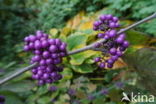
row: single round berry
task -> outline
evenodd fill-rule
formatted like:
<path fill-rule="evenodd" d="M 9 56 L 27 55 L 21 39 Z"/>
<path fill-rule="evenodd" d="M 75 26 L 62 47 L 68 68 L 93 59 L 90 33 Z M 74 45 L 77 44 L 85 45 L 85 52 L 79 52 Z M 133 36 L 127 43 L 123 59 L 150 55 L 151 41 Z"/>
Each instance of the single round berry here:
<path fill-rule="evenodd" d="M 111 55 L 115 55 L 117 51 L 116 48 L 111 48 L 109 51 L 109 52 Z"/>
<path fill-rule="evenodd" d="M 43 57 L 46 58 L 50 57 L 50 53 L 48 51 L 44 51 L 43 53 Z"/>
<path fill-rule="evenodd" d="M 116 34 L 116 30 L 111 30 L 109 33 L 109 37 L 111 37 L 111 38 L 116 36 L 117 32 Z"/>
<path fill-rule="evenodd" d="M 57 51 L 57 47 L 55 45 L 51 45 L 49 48 L 49 51 L 52 52 L 56 52 Z"/>
<path fill-rule="evenodd" d="M 100 68 L 105 68 L 105 63 L 103 62 L 102 61 L 99 65 Z"/>
<path fill-rule="evenodd" d="M 112 68 L 113 66 L 113 64 L 107 64 L 108 69 L 109 68 Z"/>
<path fill-rule="evenodd" d="M 103 33 L 99 33 L 98 36 L 98 38 L 103 38 L 104 36 L 104 34 Z"/>
<path fill-rule="evenodd" d="M 129 42 L 128 41 L 124 41 L 122 45 L 123 47 L 127 48 L 129 46 Z"/>
<path fill-rule="evenodd" d="M 94 60 L 96 62 L 98 62 L 102 59 L 100 57 L 96 57 Z"/>

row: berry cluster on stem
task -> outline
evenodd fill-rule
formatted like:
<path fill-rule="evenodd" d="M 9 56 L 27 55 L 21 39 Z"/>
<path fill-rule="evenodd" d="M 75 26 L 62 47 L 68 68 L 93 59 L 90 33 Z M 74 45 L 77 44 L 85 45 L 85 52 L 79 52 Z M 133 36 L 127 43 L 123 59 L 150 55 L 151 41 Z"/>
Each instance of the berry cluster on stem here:
<path fill-rule="evenodd" d="M 115 60 L 116 62 L 118 58 L 122 56 L 124 52 L 129 45 L 129 42 L 125 40 L 126 35 L 124 33 L 118 34 L 117 33 L 116 27 L 117 28 L 121 27 L 120 26 L 119 21 L 117 17 L 113 16 L 110 14 L 106 15 L 101 15 L 99 18 L 99 20 L 94 22 L 93 26 L 93 30 L 98 31 L 100 31 L 99 35 L 98 33 L 98 38 L 104 39 L 105 41 L 106 42 L 97 43 L 94 45 L 94 49 L 95 47 L 97 51 L 99 49 L 102 53 L 102 57 L 97 57 L 93 60 L 96 62 L 97 62 L 99 67 L 102 68 L 112 68 L 114 63 L 115 63 Z"/>
<path fill-rule="evenodd" d="M 38 65 L 33 68 L 32 71 L 32 78 L 36 80 L 38 80 L 38 85 L 42 85 L 48 83 L 52 83 L 58 80 L 62 79 L 62 75 L 58 73 L 62 71 L 63 71 L 63 67 L 62 67 L 58 64 L 61 64 L 62 60 L 63 57 L 66 56 L 67 53 L 66 48 L 67 45 L 59 39 L 50 39 L 47 34 L 43 33 L 42 31 L 38 30 L 37 32 L 36 30 L 36 35 L 30 35 L 24 38 L 25 43 L 24 50 L 27 51 L 31 51 L 34 55 L 31 59 L 31 64 L 36 63 L 38 63 Z"/>

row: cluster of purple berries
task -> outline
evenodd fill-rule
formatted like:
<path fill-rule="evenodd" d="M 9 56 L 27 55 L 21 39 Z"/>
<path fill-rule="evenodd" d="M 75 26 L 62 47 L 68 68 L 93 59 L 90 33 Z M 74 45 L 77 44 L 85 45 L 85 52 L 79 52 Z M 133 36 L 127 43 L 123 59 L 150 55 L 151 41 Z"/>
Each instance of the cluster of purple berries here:
<path fill-rule="evenodd" d="M 93 26 L 93 30 L 97 31 L 101 31 L 102 32 L 98 34 L 98 38 L 105 39 L 106 41 L 102 43 L 95 44 L 95 48 L 103 49 L 102 52 L 103 52 L 103 56 L 101 57 L 97 57 L 95 58 L 95 62 L 97 62 L 100 68 L 112 68 L 113 66 L 113 65 L 117 59 L 123 55 L 123 53 L 129 45 L 129 42 L 125 40 L 126 37 L 124 33 L 118 34 L 117 35 L 117 31 L 116 28 L 120 27 L 118 18 L 113 16 L 109 14 L 107 15 L 101 15 L 99 18 L 99 20 L 94 22 Z"/>
<path fill-rule="evenodd" d="M 47 34 L 43 33 L 42 31 L 38 30 L 37 32 L 36 30 L 36 35 L 30 35 L 24 38 L 25 43 L 24 50 L 27 51 L 31 51 L 34 55 L 31 60 L 31 64 L 34 63 L 38 63 L 38 66 L 32 69 L 32 78 L 38 80 L 38 85 L 42 85 L 48 83 L 52 83 L 56 81 L 61 79 L 62 77 L 62 75 L 58 73 L 62 71 L 63 71 L 63 67 L 62 67 L 59 65 L 62 61 L 62 57 L 66 56 L 67 53 L 66 48 L 67 45 L 59 39 L 50 39 Z"/>
<path fill-rule="evenodd" d="M 0 104 L 4 104 L 5 102 L 5 97 L 1 95 L 0 96 Z"/>

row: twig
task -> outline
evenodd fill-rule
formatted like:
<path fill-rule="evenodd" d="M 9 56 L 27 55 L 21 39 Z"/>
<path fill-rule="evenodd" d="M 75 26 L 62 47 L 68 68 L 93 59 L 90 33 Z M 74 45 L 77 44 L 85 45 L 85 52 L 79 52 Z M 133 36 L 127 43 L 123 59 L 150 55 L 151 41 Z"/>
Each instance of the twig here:
<path fill-rule="evenodd" d="M 17 71 L 16 72 L 12 74 L 10 72 L 11 75 L 8 76 L 8 75 L 5 77 L 3 77 L 5 78 L 0 80 L 0 85 L 1 85 L 14 78 L 29 70 L 38 65 L 36 64 L 38 63 L 33 63 L 35 64 L 32 64 L 28 66 L 21 69 L 17 69 Z"/>
<path fill-rule="evenodd" d="M 0 79 L 0 85 L 1 85 L 10 80 L 20 75 L 28 70 L 32 69 L 33 67 L 37 66 L 37 63 L 36 63 L 34 64 L 33 64 L 27 67 L 21 69 L 17 69 L 19 70 L 17 71 L 11 75 L 7 77 L 3 78 L 5 79 Z M 156 13 L 152 14 L 152 15 L 145 18 L 129 26 L 125 28 L 120 30 L 120 31 L 117 32 L 117 34 L 120 34 L 124 32 L 137 26 L 149 20 L 156 18 Z M 70 55 L 74 54 L 88 50 L 95 50 L 94 47 L 95 44 L 104 42 L 107 40 L 103 39 L 101 40 L 100 40 L 91 44 L 92 45 L 85 46 L 84 48 L 80 48 L 80 49 L 69 52 L 68 51 L 68 55 Z"/>

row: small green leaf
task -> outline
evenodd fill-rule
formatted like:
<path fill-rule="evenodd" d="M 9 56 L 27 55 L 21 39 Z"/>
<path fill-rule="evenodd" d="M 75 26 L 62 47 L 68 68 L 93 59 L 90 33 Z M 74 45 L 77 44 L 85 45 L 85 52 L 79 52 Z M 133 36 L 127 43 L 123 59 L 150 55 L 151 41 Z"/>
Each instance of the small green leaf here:
<path fill-rule="evenodd" d="M 89 73 L 93 72 L 96 68 L 91 65 L 87 64 L 83 63 L 85 64 L 79 65 L 72 66 L 72 67 L 75 72 L 84 73 Z"/>
<path fill-rule="evenodd" d="M 73 65 L 81 65 L 86 59 L 91 57 L 92 56 L 97 54 L 97 52 L 89 50 L 84 52 L 83 52 L 72 55 L 71 54 L 71 58 L 70 63 Z"/>
<path fill-rule="evenodd" d="M 78 48 L 78 46 L 83 44 L 85 47 L 88 36 L 84 34 L 80 35 L 82 33 L 77 33 L 79 32 L 75 33 L 71 35 L 67 38 L 68 49 L 71 50 L 75 49 L 77 46 Z"/>

